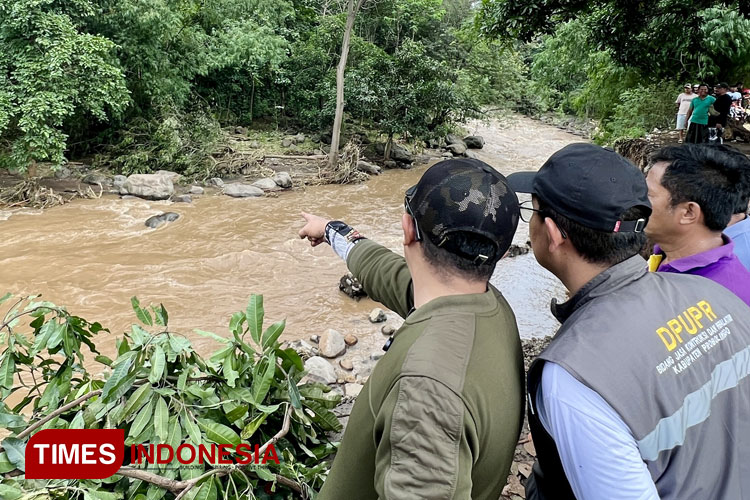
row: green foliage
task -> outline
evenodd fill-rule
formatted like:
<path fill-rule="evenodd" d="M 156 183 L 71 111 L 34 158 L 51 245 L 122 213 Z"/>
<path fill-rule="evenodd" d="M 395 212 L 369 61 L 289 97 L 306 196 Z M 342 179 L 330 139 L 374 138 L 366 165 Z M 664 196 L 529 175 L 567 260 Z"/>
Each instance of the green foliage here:
<path fill-rule="evenodd" d="M 554 110 L 567 114 L 574 114 L 599 121 L 599 129 L 595 139 L 601 143 L 612 143 L 620 137 L 640 137 L 655 128 L 665 129 L 670 126 L 674 117 L 674 100 L 680 91 L 679 84 L 645 78 L 635 69 L 622 66 L 614 60 L 609 51 L 601 51 L 593 49 L 581 50 L 587 45 L 588 33 L 583 21 L 570 21 L 559 26 L 554 34 L 544 37 L 532 55 L 531 76 L 535 92 L 543 97 L 539 107 L 546 110 Z"/>
<path fill-rule="evenodd" d="M 81 398 L 86 399 L 34 429 L 124 428 L 127 444 L 164 443 L 218 444 L 265 443 L 281 430 L 286 415 L 291 415 L 291 430 L 276 443 L 279 465 L 272 462 L 250 468 L 230 466 L 230 474 L 213 476 L 196 485 L 187 498 L 216 498 L 219 493 L 228 499 L 261 498 L 292 498 L 292 491 L 278 479 L 287 477 L 309 494 L 320 488 L 328 471 L 325 461 L 336 450 L 323 433 L 341 429 L 331 410 L 341 399 L 326 386 L 314 383 L 300 384 L 305 368 L 296 351 L 282 348 L 278 340 L 286 324 L 282 320 L 264 329 L 263 297 L 253 295 L 246 310 L 232 315 L 227 337 L 201 331 L 196 332 L 219 343 L 220 347 L 208 360 L 198 355 L 186 337 L 169 331 L 169 317 L 163 305 L 143 307 L 134 296 L 131 303 L 139 322 L 117 342 L 117 357 L 113 360 L 98 354 L 93 337 L 106 329 L 32 297 L 19 299 L 7 312 L 0 328 L 0 342 L 6 347 L 0 356 L 0 394 L 4 402 L 13 392 L 24 397 L 13 407 L 0 402 L 0 425 L 12 433 L 2 441 L 0 456 L 1 497 L 26 496 L 36 499 L 55 491 L 55 498 L 174 498 L 173 494 L 147 482 L 116 475 L 106 480 L 58 481 L 32 481 L 16 475 L 14 471 L 24 469 L 23 451 L 29 436 L 23 430 L 43 421 L 62 406 Z M 171 479 L 191 480 L 214 467 L 205 463 L 202 470 L 161 468 L 158 475 Z M 96 354 L 95 360 L 109 374 L 102 377 L 93 375 L 90 363 L 84 364 L 84 351 Z"/>
<path fill-rule="evenodd" d="M 627 0 L 588 1 L 580 0 L 483 0 L 479 22 L 484 33 L 506 39 L 533 40 L 537 35 L 552 33 L 562 23 L 576 18 L 585 24 L 592 47 L 608 50 L 615 61 L 623 67 L 634 68 L 655 79 L 690 77 L 697 78 L 737 79 L 748 75 L 748 28 L 750 21 L 750 3 L 738 0 L 664 0 L 657 2 L 634 2 Z"/>
<path fill-rule="evenodd" d="M 346 17 L 342 4 L 312 0 L 107 0 L 12 0 L 0 3 L 0 167 L 26 168 L 31 162 L 45 160 L 59 166 L 67 158 L 91 157 L 126 174 L 163 168 L 191 175 L 205 175 L 212 164 L 208 158 L 218 146 L 220 124 L 249 125 L 259 119 L 272 125 L 326 132 L 334 122 L 335 76 Z M 345 94 L 347 116 L 382 133 L 420 137 L 440 134 L 467 116 L 476 116 L 482 106 L 518 107 L 528 89 L 523 63 L 513 45 L 482 39 L 474 25 L 476 6 L 469 0 L 384 0 L 366 3 L 355 24 L 347 70 Z"/>
<path fill-rule="evenodd" d="M 157 116 L 149 120 L 141 118 L 131 120 L 128 127 L 122 130 L 112 139 L 113 143 L 104 154 L 97 157 L 97 164 L 106 165 L 125 175 L 136 173 L 146 173 L 162 169 L 173 171 L 190 176 L 209 177 L 213 163 L 210 158 L 221 137 L 219 123 L 204 109 L 199 107 L 193 111 L 182 112 L 173 108 L 159 112 Z"/>
<path fill-rule="evenodd" d="M 85 21 L 95 17 L 94 2 L 87 0 L 64 2 L 29 0 L 6 0 L 0 7 L 0 166 L 24 170 L 33 161 L 51 161 L 56 167 L 63 163 L 68 135 L 64 130 L 71 120 L 93 120 L 104 121 L 123 112 L 129 100 L 123 72 L 114 54 L 115 45 L 107 38 L 85 32 Z"/>
<path fill-rule="evenodd" d="M 681 91 L 679 84 L 667 82 L 659 82 L 651 84 L 638 84 L 618 94 L 618 101 L 613 107 L 613 111 L 608 118 L 602 120 L 599 133 L 595 136 L 595 140 L 600 143 L 612 144 L 616 140 L 620 138 L 634 138 L 641 137 L 655 129 L 666 130 L 674 127 L 675 113 L 674 100 Z"/>

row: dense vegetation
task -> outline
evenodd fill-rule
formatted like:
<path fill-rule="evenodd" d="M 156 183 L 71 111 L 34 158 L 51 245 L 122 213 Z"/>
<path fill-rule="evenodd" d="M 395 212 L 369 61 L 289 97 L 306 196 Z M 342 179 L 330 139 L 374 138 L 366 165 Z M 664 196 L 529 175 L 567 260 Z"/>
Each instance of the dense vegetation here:
<path fill-rule="evenodd" d="M 483 0 L 478 23 L 483 34 L 500 39 L 527 42 L 524 48 L 531 71 L 531 84 L 538 99 L 534 104 L 541 110 L 552 110 L 592 118 L 600 123 L 596 138 L 601 142 L 610 142 L 619 137 L 634 137 L 642 135 L 654 128 L 673 126 L 675 108 L 673 103 L 685 82 L 696 83 L 703 81 L 714 83 L 725 80 L 732 84 L 742 80 L 747 86 L 750 75 L 750 4 L 740 0 L 666 0 L 658 2 L 632 2 L 628 0 L 591 1 L 587 0 Z"/>
<path fill-rule="evenodd" d="M 307 499 L 323 484 L 335 446 L 324 434 L 342 427 L 331 411 L 341 398 L 325 385 L 310 382 L 299 384 L 305 366 L 292 348 L 283 348 L 278 341 L 286 322 L 280 321 L 263 330 L 264 313 L 262 296 L 251 296 L 247 309 L 232 315 L 227 336 L 197 331 L 222 346 L 207 360 L 194 351 L 186 336 L 168 330 L 168 315 L 163 306 L 144 308 L 133 298 L 133 308 L 140 322 L 129 332 L 117 338 L 117 356 L 112 360 L 96 351 L 95 336 L 110 333 L 99 323 L 86 321 L 51 303 L 36 301 L 36 297 L 15 298 L 5 294 L 0 301 L 12 304 L 0 322 L 0 428 L 9 430 L 0 446 L 0 498 L 6 500 L 33 499 L 138 500 L 181 497 L 186 500 L 291 498 L 295 492 Z M 125 429 L 125 444 L 165 443 L 177 449 L 180 444 L 204 444 L 275 443 L 276 461 L 246 467 L 193 462 L 192 467 L 160 465 L 145 471 L 146 463 L 121 468 L 118 474 L 103 480 L 25 480 L 17 476 L 24 471 L 24 451 L 31 433 L 45 429 L 99 429 L 104 428 Z"/>
<path fill-rule="evenodd" d="M 207 160 L 221 138 L 221 125 L 240 125 L 283 131 L 290 129 L 328 134 L 334 119 L 336 71 L 346 22 L 347 0 L 6 0 L 0 4 L 0 167 L 25 169 L 35 162 L 48 161 L 58 165 L 71 158 L 87 157 L 125 173 L 165 168 L 188 174 L 204 172 Z M 647 4 L 618 0 L 596 2 L 581 0 L 420 0 L 364 0 L 353 29 L 345 79 L 345 127 L 355 125 L 391 137 L 419 139 L 437 138 L 452 126 L 488 107 L 513 109 L 533 113 L 552 111 L 591 118 L 600 122 L 598 140 L 605 142 L 667 126 L 672 118 L 671 104 L 684 81 L 750 80 L 750 21 L 747 2 L 736 0 L 668 0 Z"/>
<path fill-rule="evenodd" d="M 127 172 L 163 167 L 186 173 L 196 171 L 208 154 L 221 124 L 292 128 L 325 132 L 332 126 L 335 103 L 335 76 L 346 14 L 346 3 L 325 0 L 10 0 L 0 3 L 0 165 L 24 169 L 34 161 L 50 161 L 58 165 L 67 158 L 108 152 L 115 160 L 114 167 Z M 347 70 L 345 92 L 347 117 L 380 132 L 418 137 L 439 136 L 449 126 L 494 101 L 513 99 L 521 93 L 523 65 L 508 44 L 477 37 L 470 0 L 367 0 L 355 24 Z"/>

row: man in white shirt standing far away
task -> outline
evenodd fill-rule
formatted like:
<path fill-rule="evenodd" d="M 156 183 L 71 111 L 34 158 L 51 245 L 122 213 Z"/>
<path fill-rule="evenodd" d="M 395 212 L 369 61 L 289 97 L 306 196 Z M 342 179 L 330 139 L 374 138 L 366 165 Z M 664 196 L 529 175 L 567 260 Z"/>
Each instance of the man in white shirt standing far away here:
<path fill-rule="evenodd" d="M 611 150 L 591 144 L 571 144 L 551 156 L 538 172 L 519 172 L 508 176 L 508 185 L 517 192 L 532 194 L 532 200 L 521 205 L 521 218 L 528 222 L 532 248 L 538 262 L 561 280 L 571 295 L 567 303 L 552 302 L 552 312 L 562 324 L 551 343 L 530 366 L 528 377 L 528 417 L 538 459 L 526 484 L 527 500 L 684 500 L 688 499 L 735 500 L 750 497 L 750 307 L 720 284 L 697 275 L 649 272 L 639 251 L 645 243 L 644 229 L 651 211 L 645 177 L 635 166 Z"/>
<path fill-rule="evenodd" d="M 686 118 L 691 101 L 698 96 L 693 91 L 693 87 L 689 84 L 685 84 L 684 87 L 683 92 L 679 94 L 675 102 L 677 109 L 676 128 L 679 132 L 679 142 L 682 143 L 684 139 L 684 134 L 687 127 L 688 126 Z"/>

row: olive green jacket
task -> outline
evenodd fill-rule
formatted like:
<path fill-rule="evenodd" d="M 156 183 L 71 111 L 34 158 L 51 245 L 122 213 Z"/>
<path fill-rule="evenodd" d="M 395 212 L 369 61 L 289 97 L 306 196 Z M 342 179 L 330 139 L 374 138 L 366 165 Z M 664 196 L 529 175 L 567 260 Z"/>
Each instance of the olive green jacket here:
<path fill-rule="evenodd" d="M 413 499 L 480 499 L 497 500 L 506 481 L 522 423 L 523 402 L 523 360 L 514 314 L 500 292 L 491 286 L 487 293 L 439 297 L 408 314 L 413 304 L 410 273 L 403 258 L 370 240 L 363 240 L 354 247 L 348 258 L 348 266 L 370 296 L 405 318 L 404 324 L 395 334 L 391 347 L 378 363 L 355 403 L 339 450 L 327 480 L 317 498 L 322 500 Z"/>

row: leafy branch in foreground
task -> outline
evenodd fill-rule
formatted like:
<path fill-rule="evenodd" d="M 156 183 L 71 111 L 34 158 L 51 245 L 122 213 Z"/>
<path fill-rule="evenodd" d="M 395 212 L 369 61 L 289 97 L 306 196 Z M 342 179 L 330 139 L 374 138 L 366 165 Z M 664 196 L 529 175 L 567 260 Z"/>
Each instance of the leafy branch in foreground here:
<path fill-rule="evenodd" d="M 9 308 L 0 325 L 0 426 L 11 431 L 0 447 L 0 498 L 11 500 L 21 499 L 148 500 L 168 498 L 211 500 L 223 499 L 313 497 L 324 481 L 335 446 L 323 433 L 341 429 L 331 410 L 341 399 L 323 384 L 299 383 L 304 373 L 303 361 L 292 348 L 283 349 L 278 339 L 284 330 L 285 320 L 263 329 L 264 312 L 262 295 L 252 295 L 246 310 L 232 315 L 227 338 L 203 330 L 195 332 L 218 342 L 221 346 L 208 360 L 201 357 L 184 336 L 169 331 L 167 310 L 162 305 L 143 308 L 134 296 L 132 305 L 139 322 L 117 342 L 115 360 L 100 354 L 94 343 L 95 334 L 109 331 L 36 297 L 21 297 Z M 243 466 L 236 462 L 228 467 L 212 461 L 173 468 L 165 464 L 130 464 L 104 480 L 25 480 L 24 450 L 31 433 L 46 429 L 97 429 L 124 428 L 126 448 L 134 444 L 170 444 L 174 450 L 182 443 L 194 445 L 261 443 L 261 454 L 274 443 L 279 463 Z M 96 357 L 85 362 L 82 344 Z M 100 367 L 109 374 L 95 377 Z M 0 305 L 12 298 L 9 294 L 0 299 Z"/>

